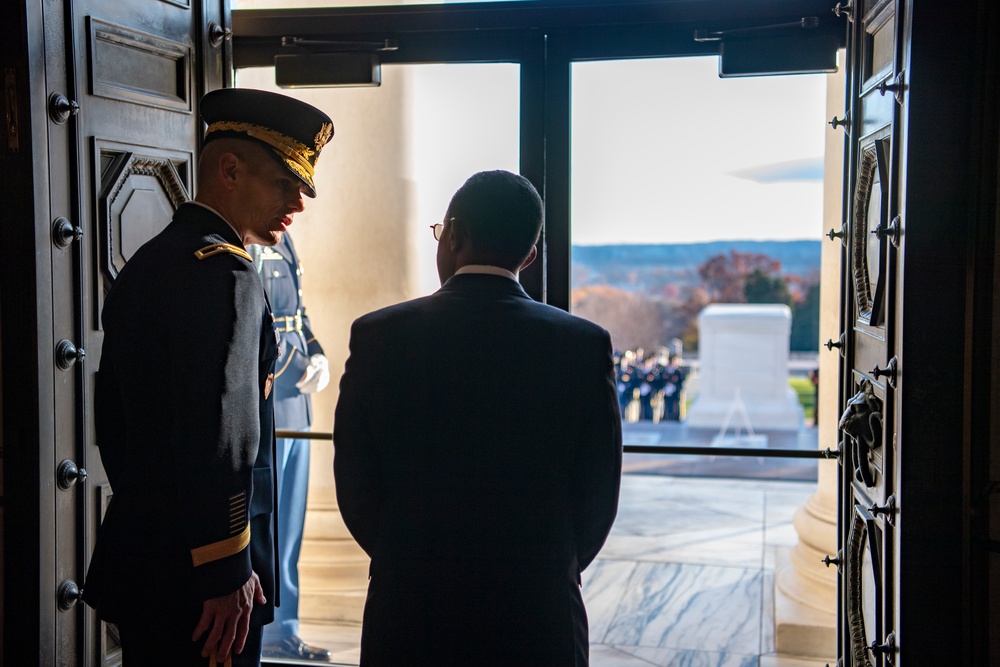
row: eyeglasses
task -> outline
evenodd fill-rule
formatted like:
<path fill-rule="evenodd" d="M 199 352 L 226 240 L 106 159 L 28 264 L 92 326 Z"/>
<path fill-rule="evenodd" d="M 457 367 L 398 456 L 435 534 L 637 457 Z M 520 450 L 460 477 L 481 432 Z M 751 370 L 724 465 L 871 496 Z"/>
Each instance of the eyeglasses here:
<path fill-rule="evenodd" d="M 440 241 L 441 236 L 445 227 L 445 223 L 452 222 L 456 219 L 454 218 L 449 218 L 443 222 L 430 225 L 435 241 Z"/>

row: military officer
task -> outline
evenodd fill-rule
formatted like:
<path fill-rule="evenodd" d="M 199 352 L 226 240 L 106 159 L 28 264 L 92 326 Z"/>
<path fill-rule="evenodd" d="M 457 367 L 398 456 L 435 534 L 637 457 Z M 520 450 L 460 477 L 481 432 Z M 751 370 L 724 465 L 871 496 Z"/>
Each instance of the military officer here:
<path fill-rule="evenodd" d="M 285 233 L 281 241 L 273 247 L 256 246 L 252 248 L 274 316 L 279 339 L 279 356 L 274 382 L 274 411 L 276 428 L 280 430 L 309 431 L 312 419 L 310 395 L 325 388 L 330 380 L 328 362 L 321 346 L 313 334 L 303 301 L 301 281 L 302 269 L 290 233 Z M 280 605 L 275 614 L 275 621 L 264 628 L 264 656 L 328 662 L 331 651 L 305 643 L 299 636 L 298 606 L 299 600 L 299 581 L 297 565 L 301 549 L 307 500 L 310 453 L 310 444 L 308 439 L 278 438 L 276 462 L 279 503 L 278 521 L 280 588 Z"/>
<path fill-rule="evenodd" d="M 84 599 L 101 619 L 118 625 L 124 665 L 206 665 L 206 661 L 258 666 L 261 654 L 261 627 L 272 620 L 277 595 L 272 513 L 275 505 L 273 402 L 274 372 L 278 349 L 272 314 L 257 271 L 246 248 L 250 244 L 275 245 L 303 206 L 302 195 L 315 196 L 313 176 L 317 158 L 333 132 L 331 120 L 316 108 L 276 93 L 228 88 L 208 93 L 200 103 L 207 129 L 198 166 L 198 193 L 194 200 L 180 205 L 166 228 L 134 253 L 111 286 L 102 313 L 104 339 L 95 395 L 96 438 L 113 493 L 98 534 L 85 585 Z"/>

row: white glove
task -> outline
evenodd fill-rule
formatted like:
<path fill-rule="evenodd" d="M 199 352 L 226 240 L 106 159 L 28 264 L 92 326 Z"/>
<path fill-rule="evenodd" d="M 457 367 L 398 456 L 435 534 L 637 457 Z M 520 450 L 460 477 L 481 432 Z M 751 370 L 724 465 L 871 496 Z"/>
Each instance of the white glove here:
<path fill-rule="evenodd" d="M 329 366 L 327 358 L 321 354 L 311 355 L 309 364 L 300 380 L 295 384 L 302 394 L 309 394 L 323 390 L 329 384 L 330 378 Z"/>

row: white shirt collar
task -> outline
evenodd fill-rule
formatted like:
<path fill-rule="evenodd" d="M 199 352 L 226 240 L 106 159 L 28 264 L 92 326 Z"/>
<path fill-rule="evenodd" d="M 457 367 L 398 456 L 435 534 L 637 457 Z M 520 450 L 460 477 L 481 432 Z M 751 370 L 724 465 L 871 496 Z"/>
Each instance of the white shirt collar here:
<path fill-rule="evenodd" d="M 227 224 L 236 234 L 242 244 L 244 243 L 241 235 L 239 232 L 228 220 L 212 207 L 204 203 L 192 199 L 187 201 L 186 203 L 195 204 L 213 213 Z"/>
<path fill-rule="evenodd" d="M 515 281 L 518 281 L 518 273 L 507 270 L 500 267 L 489 265 L 466 265 L 459 268 L 454 275 L 469 274 L 487 274 L 507 277 Z"/>

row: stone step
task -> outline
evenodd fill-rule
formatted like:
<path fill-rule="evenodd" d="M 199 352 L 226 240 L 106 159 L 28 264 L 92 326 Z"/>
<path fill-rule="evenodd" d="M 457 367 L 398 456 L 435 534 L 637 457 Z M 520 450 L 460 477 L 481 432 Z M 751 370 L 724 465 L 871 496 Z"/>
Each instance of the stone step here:
<path fill-rule="evenodd" d="M 314 591 L 304 592 L 299 604 L 299 612 L 300 620 L 308 622 L 350 622 L 361 623 L 364 605 L 367 593 L 363 591 L 332 591 L 320 592 Z"/>
<path fill-rule="evenodd" d="M 341 513 L 336 510 L 317 510 L 310 508 L 306 515 L 305 524 L 305 537 L 332 539 L 353 539 L 343 521 Z"/>
<path fill-rule="evenodd" d="M 366 589 L 368 582 L 368 563 L 313 563 L 309 562 L 305 563 L 300 561 L 298 566 L 299 574 L 303 590 L 319 590 L 323 591 L 336 590 Z"/>
<path fill-rule="evenodd" d="M 368 562 L 368 555 L 351 539 L 341 539 L 333 540 L 304 538 L 299 562 L 333 562 L 348 561 L 353 562 L 358 561 Z"/>

